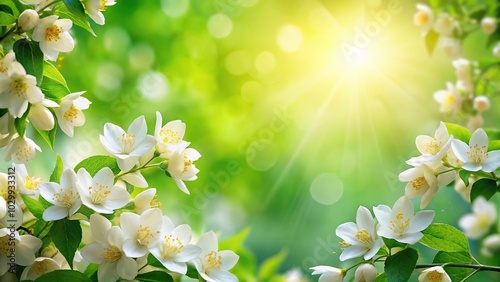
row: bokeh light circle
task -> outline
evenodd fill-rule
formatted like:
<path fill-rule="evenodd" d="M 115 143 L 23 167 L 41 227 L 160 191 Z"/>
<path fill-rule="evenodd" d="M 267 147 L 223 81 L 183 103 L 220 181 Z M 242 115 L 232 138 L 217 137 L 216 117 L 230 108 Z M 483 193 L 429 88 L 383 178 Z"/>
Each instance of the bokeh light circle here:
<path fill-rule="evenodd" d="M 311 184 L 310 189 L 310 194 L 313 199 L 320 204 L 325 205 L 330 205 L 334 204 L 341 199 L 344 190 L 344 186 L 342 181 L 336 174 L 330 173 L 324 173 L 326 174 L 321 174 L 316 177 Z"/>
<path fill-rule="evenodd" d="M 255 170 L 260 171 L 266 171 L 272 168 L 277 163 L 278 157 L 278 150 L 277 146 L 271 142 L 272 137 L 273 139 L 272 131 L 270 136 L 267 132 L 259 131 L 257 135 L 259 139 L 251 143 L 247 150 L 246 158 L 249 166 Z"/>
<path fill-rule="evenodd" d="M 207 27 L 209 32 L 213 37 L 218 38 L 224 38 L 226 37 L 232 32 L 233 26 L 232 20 L 227 16 L 219 13 L 220 14 L 215 14 L 210 17 L 208 21 Z"/>
<path fill-rule="evenodd" d="M 160 100 L 166 97 L 170 90 L 170 84 L 166 76 L 159 72 L 155 71 L 150 71 L 143 74 L 139 79 L 138 88 L 141 94 L 146 98 L 152 100 Z"/>
<path fill-rule="evenodd" d="M 277 43 L 279 48 L 283 51 L 287 53 L 292 53 L 300 49 L 302 45 L 303 41 L 303 34 L 300 28 L 294 25 L 286 25 L 279 30 L 277 37 Z"/>
<path fill-rule="evenodd" d="M 255 60 L 255 66 L 258 72 L 262 73 L 263 74 L 267 74 L 269 73 L 275 68 L 276 64 L 276 60 L 273 54 L 270 52 L 265 51 L 257 55 L 256 59 Z"/>
<path fill-rule="evenodd" d="M 226 57 L 225 61 L 225 65 L 228 72 L 234 75 L 242 75 L 246 73 L 250 70 L 252 62 L 251 56 L 246 52 L 239 50 L 232 52 Z"/>
<path fill-rule="evenodd" d="M 178 18 L 184 15 L 187 11 L 189 7 L 189 0 L 161 0 L 161 5 L 163 12 L 167 15 L 172 18 Z"/>

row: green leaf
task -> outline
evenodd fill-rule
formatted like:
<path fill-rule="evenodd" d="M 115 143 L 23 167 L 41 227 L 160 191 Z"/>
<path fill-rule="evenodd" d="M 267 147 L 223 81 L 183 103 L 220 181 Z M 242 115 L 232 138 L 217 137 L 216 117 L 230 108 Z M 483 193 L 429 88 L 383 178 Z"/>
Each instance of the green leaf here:
<path fill-rule="evenodd" d="M 18 17 L 20 13 L 19 11 L 19 7 L 17 7 L 15 2 L 20 2 L 18 1 L 4 0 L 0 0 L 0 6 L 3 6 L 0 10 L 5 12 L 15 17 L 16 18 Z"/>
<path fill-rule="evenodd" d="M 46 142 L 52 150 L 53 152 L 54 148 L 54 145 L 57 129 L 58 126 L 57 119 L 54 119 L 54 127 L 52 130 L 48 131 L 39 130 L 38 128 L 34 127 L 39 134 Z"/>
<path fill-rule="evenodd" d="M 425 42 L 427 50 L 430 56 L 431 55 L 432 55 L 434 49 L 437 43 L 439 38 L 439 34 L 437 33 L 432 29 L 431 28 L 425 37 Z"/>
<path fill-rule="evenodd" d="M 73 260 L 77 249 L 82 239 L 82 229 L 78 220 L 61 219 L 61 220 L 55 221 L 51 229 L 50 235 L 53 242 L 60 252 L 66 259 L 71 268 L 73 267 Z"/>
<path fill-rule="evenodd" d="M 479 22 L 485 17 L 487 13 L 487 9 L 483 8 L 480 8 L 473 11 L 469 14 L 469 17 L 478 21 Z"/>
<path fill-rule="evenodd" d="M 500 131 L 499 129 L 491 128 L 483 128 L 487 135 L 490 141 L 491 140 L 500 140 Z M 496 61 L 495 64 L 498 64 Z"/>
<path fill-rule="evenodd" d="M 28 105 L 28 107 L 26 111 L 23 115 L 23 116 L 14 120 L 14 123 L 16 130 L 20 136 L 24 136 L 25 134 L 26 128 L 28 123 L 27 118 L 30 109 L 30 105 Z"/>
<path fill-rule="evenodd" d="M 468 143 L 470 139 L 471 135 L 470 131 L 466 128 L 456 124 L 450 123 L 445 123 L 445 125 L 449 134 L 449 135 L 453 135 L 455 139 L 458 139 L 468 144 Z"/>
<path fill-rule="evenodd" d="M 187 276 L 194 279 L 198 279 L 199 277 L 198 271 L 197 270 L 193 265 L 189 264 L 188 265 L 188 269 L 186 275 Z"/>
<path fill-rule="evenodd" d="M 464 183 L 466 187 L 469 186 L 469 177 L 472 173 L 472 172 L 465 170 L 460 170 L 459 173 L 460 178 L 461 178 Z"/>
<path fill-rule="evenodd" d="M 500 140 L 492 140 L 494 141 L 490 141 L 488 145 L 488 151 L 499 150 L 500 150 Z"/>
<path fill-rule="evenodd" d="M 500 29 L 497 28 L 494 32 L 490 35 L 486 44 L 486 48 L 489 48 L 494 44 L 500 40 Z"/>
<path fill-rule="evenodd" d="M 41 85 L 40 84 L 40 88 L 47 98 L 56 101 L 58 101 L 68 94 L 70 94 L 70 90 L 64 85 L 57 81 L 51 78 L 44 76 L 44 78 Z"/>
<path fill-rule="evenodd" d="M 220 242 L 219 243 L 219 249 L 222 250 L 236 250 L 240 249 L 243 244 L 243 242 L 247 237 L 250 232 L 251 228 L 247 227 L 237 234 L 228 238 L 225 239 Z"/>
<path fill-rule="evenodd" d="M 80 213 L 84 215 L 88 218 L 90 218 L 91 215 L 95 213 L 96 213 L 93 209 L 86 207 L 88 206 L 83 205 L 82 204 L 77 212 L 78 213 Z"/>
<path fill-rule="evenodd" d="M 71 13 L 80 18 L 85 18 L 85 11 L 83 6 L 80 0 L 63 0 L 63 2 Z"/>
<path fill-rule="evenodd" d="M 3 11 L 0 11 L 0 26 L 6 26 L 15 22 L 16 20 L 16 18 L 11 14 L 7 13 Z"/>
<path fill-rule="evenodd" d="M 48 282 L 61 281 L 82 282 L 91 282 L 91 280 L 86 276 L 82 273 L 77 271 L 71 270 L 56 270 L 47 273 L 41 276 L 34 281 L 35 282 Z"/>
<path fill-rule="evenodd" d="M 61 157 L 57 154 L 56 157 L 56 161 L 54 169 L 50 177 L 50 180 L 48 181 L 53 182 L 60 183 L 60 179 L 63 173 L 64 167 L 64 165 Z"/>
<path fill-rule="evenodd" d="M 279 268 L 285 259 L 289 251 L 283 250 L 277 254 L 264 261 L 261 266 L 258 275 L 259 279 L 257 280 L 262 281 L 269 281 L 277 272 Z"/>
<path fill-rule="evenodd" d="M 172 277 L 167 273 L 162 271 L 153 271 L 141 274 L 140 274 L 135 277 L 135 280 L 137 280 L 141 282 L 156 282 L 160 281 L 165 282 L 172 282 L 174 281 Z"/>
<path fill-rule="evenodd" d="M 100 264 L 90 263 L 87 267 L 84 272 L 85 275 L 90 278 L 98 269 L 99 265 Z"/>
<path fill-rule="evenodd" d="M 165 268 L 161 262 L 152 254 L 150 253 L 147 258 L 147 264 L 154 267 Z"/>
<path fill-rule="evenodd" d="M 482 196 L 488 200 L 496 193 L 498 188 L 497 187 L 496 180 L 492 179 L 484 178 L 476 181 L 472 186 L 471 192 L 470 197 L 471 195 L 471 202 L 473 202 L 477 197 Z"/>
<path fill-rule="evenodd" d="M 385 245 L 390 249 L 397 247 L 406 248 L 408 245 L 409 244 L 401 243 L 393 239 L 390 239 L 382 237 Z"/>
<path fill-rule="evenodd" d="M 430 248 L 441 251 L 450 252 L 464 252 L 469 253 L 469 243 L 467 239 L 463 233 L 454 227 L 446 224 L 440 223 L 434 223 L 421 232 L 425 235 L 421 238 L 420 243 Z"/>
<path fill-rule="evenodd" d="M 387 258 L 385 262 L 384 270 L 387 277 L 387 281 L 391 282 L 395 282 L 408 281 L 412 273 L 415 268 L 418 258 L 418 254 L 416 250 L 411 248 L 407 248 Z"/>
<path fill-rule="evenodd" d="M 40 85 L 42 81 L 43 73 L 43 58 L 44 56 L 40 48 L 38 43 L 34 41 L 29 41 L 26 39 L 20 39 L 14 43 L 13 49 L 16 54 L 16 59 L 25 69 L 28 74 L 35 76 L 38 85 Z"/>
<path fill-rule="evenodd" d="M 117 164 L 116 159 L 110 156 L 96 155 L 98 156 L 92 156 L 86 159 L 85 159 L 75 166 L 74 171 L 76 172 L 81 168 L 85 168 L 89 173 L 92 177 L 100 170 L 105 167 L 109 167 L 113 172 L 115 175 L 119 173 L 121 171 L 120 170 Z"/>
<path fill-rule="evenodd" d="M 59 83 L 63 85 L 67 88 L 68 88 L 67 83 L 63 76 L 59 71 L 53 64 L 48 61 L 44 61 L 44 66 L 43 75 L 46 77 L 58 82 Z"/>
<path fill-rule="evenodd" d="M 66 18 L 72 20 L 73 24 L 74 24 L 83 28 L 95 36 L 95 34 L 89 23 L 85 14 L 78 13 L 78 14 L 73 13 L 69 10 L 68 6 L 63 3 L 56 3 L 53 8 L 56 14 L 60 16 L 60 18 Z"/>
<path fill-rule="evenodd" d="M 47 228 L 47 222 L 42 219 L 40 219 L 36 221 L 33 227 L 33 233 L 38 235 L 39 238 L 43 238 L 50 230 Z M 48 239 L 49 243 L 47 243 L 43 241 L 44 245 L 42 245 L 42 249 L 45 244 L 45 243 L 48 245 L 50 242 L 50 236 L 46 236 L 45 239 Z"/>
<path fill-rule="evenodd" d="M 45 209 L 40 202 L 25 195 L 21 195 L 24 202 L 29 211 L 38 219 L 43 220 L 43 213 L 45 210 Z"/>
<path fill-rule="evenodd" d="M 374 281 L 375 282 L 385 282 L 389 281 L 387 279 L 387 277 L 385 273 L 381 273 L 381 275 L 380 273 Z"/>
<path fill-rule="evenodd" d="M 456 263 L 471 264 L 471 258 L 468 253 L 460 252 L 447 252 L 439 251 L 434 258 L 433 263 Z M 472 270 L 468 268 L 446 267 L 445 265 L 444 269 L 453 281 L 462 281 Z"/>

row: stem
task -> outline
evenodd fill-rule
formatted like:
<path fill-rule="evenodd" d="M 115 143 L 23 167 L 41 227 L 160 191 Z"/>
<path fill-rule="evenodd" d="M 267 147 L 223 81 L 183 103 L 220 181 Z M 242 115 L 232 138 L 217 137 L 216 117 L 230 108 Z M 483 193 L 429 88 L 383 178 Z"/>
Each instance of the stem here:
<path fill-rule="evenodd" d="M 477 273 L 478 271 L 479 273 L 480 269 L 477 269 L 473 271 L 463 279 L 460 281 L 463 282 L 467 280 Z"/>
<path fill-rule="evenodd" d="M 146 168 L 157 167 L 161 164 L 160 163 L 152 164 L 148 164 L 156 157 L 154 156 L 143 165 L 135 169 L 130 170 L 130 171 L 119 174 L 115 176 L 115 181 L 119 178 L 127 174 L 133 173 Z"/>
<path fill-rule="evenodd" d="M 468 268 L 475 269 L 478 271 L 489 271 L 500 272 L 500 267 L 495 266 L 481 265 L 470 264 L 452 263 L 446 263 L 444 264 L 424 264 L 416 265 L 415 269 L 422 268 L 429 268 L 437 266 L 455 267 L 460 268 Z"/>
<path fill-rule="evenodd" d="M 46 222 L 43 227 L 43 229 L 42 227 L 38 233 L 34 233 L 33 236 L 35 237 L 39 237 L 39 234 L 40 236 L 42 232 L 46 229 L 49 224 L 49 222 Z"/>
<path fill-rule="evenodd" d="M 0 43 L 1 43 L 6 39 L 12 35 L 12 33 L 14 33 L 16 31 L 17 27 L 15 24 L 9 31 L 0 38 Z"/>
<path fill-rule="evenodd" d="M 455 171 L 459 169 L 453 168 L 448 170 L 447 170 L 437 173 L 436 172 L 436 176 L 449 172 Z"/>
<path fill-rule="evenodd" d="M 40 8 L 38 8 L 35 10 L 39 13 L 40 13 L 47 8 L 56 3 L 62 0 L 55 0 L 53 1 L 52 1 L 48 3 Z"/>

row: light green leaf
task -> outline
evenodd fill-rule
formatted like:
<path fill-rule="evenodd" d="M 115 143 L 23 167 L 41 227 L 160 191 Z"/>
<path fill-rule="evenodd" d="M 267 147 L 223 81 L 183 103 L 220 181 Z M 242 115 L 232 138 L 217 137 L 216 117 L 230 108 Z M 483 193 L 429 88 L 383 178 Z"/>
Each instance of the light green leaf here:
<path fill-rule="evenodd" d="M 58 126 L 57 119 L 54 119 L 54 127 L 52 130 L 48 131 L 39 130 L 39 129 L 35 127 L 36 130 L 39 134 L 46 142 L 52 150 L 53 152 L 54 148 L 54 145 L 57 129 Z"/>
<path fill-rule="evenodd" d="M 433 249 L 441 251 L 450 252 L 462 252 L 469 253 L 469 243 L 467 239 L 463 233 L 454 227 L 446 224 L 440 223 L 431 224 L 427 229 L 421 231 L 424 235 L 420 241 L 424 245 Z"/>
<path fill-rule="evenodd" d="M 91 176 L 93 176 L 100 170 L 105 167 L 109 167 L 113 172 L 115 175 L 119 173 L 121 171 L 120 170 L 117 164 L 116 159 L 110 156 L 96 155 L 98 156 L 92 156 L 86 159 L 85 159 L 75 166 L 74 171 L 77 172 L 80 168 L 84 168 L 88 171 Z"/>
<path fill-rule="evenodd" d="M 500 140 L 492 140 L 494 141 L 490 141 L 488 145 L 488 151 L 499 150 L 500 150 Z"/>
<path fill-rule="evenodd" d="M 411 248 L 407 248 L 399 252 L 394 255 L 388 257 L 385 262 L 384 270 L 387 277 L 387 281 L 391 282 L 395 282 L 408 281 L 412 273 L 415 268 L 418 258 L 418 254 L 416 250 Z"/>
<path fill-rule="evenodd" d="M 24 202 L 29 211 L 38 219 L 43 220 L 43 213 L 45 210 L 45 209 L 40 202 L 25 195 L 21 195 Z"/>
<path fill-rule="evenodd" d="M 289 251 L 283 250 L 277 254 L 271 257 L 262 263 L 262 265 L 259 271 L 258 278 L 259 276 L 259 281 L 268 281 L 277 273 L 279 268 L 285 259 Z"/>
<path fill-rule="evenodd" d="M 473 202 L 477 197 L 482 196 L 488 200 L 496 193 L 498 188 L 497 187 L 496 180 L 492 179 L 484 178 L 476 181 L 472 186 L 470 197 L 471 197 L 471 201 Z"/>
<path fill-rule="evenodd" d="M 439 38 L 439 34 L 437 33 L 432 29 L 431 28 L 425 37 L 425 42 L 429 55 L 433 55 L 432 54 L 437 43 Z"/>
<path fill-rule="evenodd" d="M 95 36 L 95 34 L 88 21 L 85 15 L 77 14 L 72 13 L 64 3 L 56 3 L 53 8 L 56 13 L 56 14 L 60 16 L 60 18 L 66 18 L 72 20 L 73 24 L 74 24 L 83 28 Z"/>
<path fill-rule="evenodd" d="M 495 128 L 483 128 L 483 129 L 486 133 L 490 141 L 491 140 L 500 140 L 500 130 Z M 492 64 L 499 64 L 496 62 Z M 484 67 L 487 68 L 489 67 Z"/>
<path fill-rule="evenodd" d="M 470 140 L 471 135 L 470 131 L 466 128 L 456 124 L 450 123 L 445 123 L 445 125 L 449 134 L 454 136 L 455 139 L 458 139 L 468 144 L 469 140 Z"/>
<path fill-rule="evenodd" d="M 30 105 L 28 105 L 28 107 L 26 111 L 23 115 L 23 116 L 14 120 L 14 124 L 17 132 L 20 136 L 24 136 L 25 134 L 26 128 L 28 123 L 27 118 L 30 109 Z"/>
<path fill-rule="evenodd" d="M 465 185 L 465 186 L 469 186 L 469 176 L 470 176 L 472 172 L 465 170 L 460 170 L 459 173 L 460 178 L 461 178 Z"/>
<path fill-rule="evenodd" d="M 38 43 L 34 41 L 30 41 L 26 39 L 20 39 L 14 43 L 13 49 L 16 54 L 16 59 L 25 69 L 28 74 L 35 76 L 38 85 L 40 85 L 42 81 L 43 75 L 43 58 L 44 56 L 40 48 Z"/>
<path fill-rule="evenodd" d="M 385 245 L 390 249 L 394 248 L 395 247 L 405 248 L 409 245 L 407 244 L 401 243 L 393 239 L 390 239 L 382 237 Z"/>
<path fill-rule="evenodd" d="M 51 78 L 44 76 L 44 78 L 41 85 L 40 84 L 40 88 L 47 98 L 55 101 L 58 102 L 65 96 L 69 94 L 70 94 L 70 90 L 64 85 L 57 81 Z"/>
<path fill-rule="evenodd" d="M 70 220 L 65 218 L 61 220 L 55 221 L 51 229 L 50 235 L 53 242 L 60 252 L 66 259 L 71 268 L 73 266 L 73 260 L 77 249 L 81 242 L 82 238 L 82 229 L 78 220 Z"/>
<path fill-rule="evenodd" d="M 48 282 L 61 281 L 82 282 L 91 282 L 91 280 L 86 276 L 82 273 L 77 271 L 71 270 L 56 270 L 47 273 L 41 276 L 34 281 L 35 282 Z"/>
<path fill-rule="evenodd" d="M 250 232 L 251 228 L 247 227 L 237 234 L 233 236 L 227 238 L 219 242 L 219 249 L 222 250 L 236 250 L 240 249 L 243 244 L 244 241 L 247 237 Z"/>
<path fill-rule="evenodd" d="M 99 265 L 100 264 L 90 263 L 87 267 L 84 272 L 85 275 L 90 278 L 98 269 Z"/>
<path fill-rule="evenodd" d="M 60 179 L 63 173 L 64 167 L 64 165 L 61 157 L 57 154 L 56 157 L 56 161 L 54 169 L 50 177 L 50 182 L 53 182 L 60 183 Z"/>
<path fill-rule="evenodd" d="M 16 20 L 16 18 L 12 15 L 3 11 L 0 11 L 0 26 L 6 26 L 15 22 Z M 1 4 L 0 7 L 1 9 Z"/>
<path fill-rule="evenodd" d="M 61 84 L 67 88 L 68 88 L 67 83 L 63 76 L 59 71 L 53 64 L 48 61 L 44 61 L 44 66 L 43 75 Z"/>
<path fill-rule="evenodd" d="M 468 253 L 460 252 L 447 252 L 439 251 L 434 258 L 433 263 L 456 263 L 471 264 L 471 258 Z M 468 268 L 446 267 L 445 265 L 444 269 L 451 278 L 453 282 L 457 281 L 462 281 L 472 270 Z"/>
<path fill-rule="evenodd" d="M 381 275 L 380 273 L 374 281 L 375 282 L 385 282 L 389 281 L 387 279 L 387 277 L 385 273 L 381 273 Z"/>
<path fill-rule="evenodd" d="M 174 281 L 172 277 L 167 273 L 162 271 L 151 271 L 153 272 L 149 272 L 137 275 L 134 280 L 137 280 L 141 282 L 156 282 L 160 281 L 165 282 L 172 282 Z"/>

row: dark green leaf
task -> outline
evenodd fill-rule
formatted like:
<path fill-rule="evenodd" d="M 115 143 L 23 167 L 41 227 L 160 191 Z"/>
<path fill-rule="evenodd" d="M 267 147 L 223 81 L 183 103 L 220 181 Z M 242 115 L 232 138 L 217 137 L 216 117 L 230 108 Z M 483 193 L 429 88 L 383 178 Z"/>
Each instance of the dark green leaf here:
<path fill-rule="evenodd" d="M 500 40 L 500 30 L 498 27 L 489 37 L 486 46 L 486 48 L 489 48 L 494 44 Z"/>
<path fill-rule="evenodd" d="M 80 0 L 63 0 L 63 2 L 71 13 L 73 13 L 76 17 L 81 18 L 85 18 L 85 11 L 83 6 Z"/>
<path fill-rule="evenodd" d="M 64 165 L 61 157 L 57 154 L 56 157 L 56 161 L 54 169 L 50 177 L 50 182 L 53 182 L 60 183 L 60 179 L 63 173 L 64 167 Z"/>
<path fill-rule="evenodd" d="M 471 135 L 470 131 L 466 128 L 456 124 L 450 123 L 445 123 L 449 135 L 453 135 L 455 139 L 458 139 L 468 144 L 468 143 L 470 139 Z"/>
<path fill-rule="evenodd" d="M 40 84 L 40 88 L 47 98 L 56 101 L 58 101 L 65 96 L 69 94 L 70 94 L 70 90 L 64 85 L 57 81 L 51 78 L 44 76 L 44 78 L 41 85 Z"/>
<path fill-rule="evenodd" d="M 67 88 L 67 82 L 59 71 L 54 65 L 47 61 L 44 61 L 44 68 L 43 75 L 61 84 Z"/>
<path fill-rule="evenodd" d="M 401 243 L 393 239 L 383 238 L 384 244 L 390 249 L 397 247 L 406 248 L 408 244 Z"/>
<path fill-rule="evenodd" d="M 23 115 L 23 116 L 14 120 L 14 123 L 16 130 L 20 136 L 24 136 L 25 134 L 26 129 L 28 121 L 27 122 L 27 117 L 29 113 L 30 107 L 30 105 L 28 105 L 28 107 L 26 111 Z"/>
<path fill-rule="evenodd" d="M 66 259 L 71 268 L 73 265 L 73 260 L 77 249 L 82 239 L 82 229 L 78 220 L 61 219 L 63 220 L 55 221 L 51 229 L 50 235 L 53 242 L 60 252 Z"/>
<path fill-rule="evenodd" d="M 54 128 L 51 130 L 50 131 L 46 131 L 40 130 L 35 127 L 34 127 L 39 134 L 46 142 L 53 151 L 54 149 L 54 144 L 57 130 L 58 122 L 57 124 L 57 119 L 54 119 Z"/>
<path fill-rule="evenodd" d="M 91 282 L 91 280 L 86 276 L 82 273 L 77 271 L 71 270 L 57 270 L 50 272 L 43 275 L 36 279 L 35 282 L 48 282 L 61 281 L 82 282 Z"/>
<path fill-rule="evenodd" d="M 15 22 L 16 20 L 16 18 L 12 15 L 3 11 L 0 11 L 0 26 L 6 26 Z"/>
<path fill-rule="evenodd" d="M 45 228 L 47 227 L 47 222 L 42 219 L 40 219 L 36 221 L 33 227 L 33 234 L 38 236 L 40 238 L 44 237 L 49 231 L 49 228 Z M 45 237 L 49 239 L 50 242 L 50 238 L 49 236 Z M 40 198 L 42 198 L 41 196 Z M 45 243 L 44 241 L 43 243 Z"/>
<path fill-rule="evenodd" d="M 83 28 L 95 36 L 95 34 L 90 25 L 85 14 L 76 14 L 72 13 L 64 3 L 57 3 L 54 5 L 54 9 L 55 13 L 61 17 L 59 18 L 66 18 L 72 20 L 73 24 L 74 24 Z"/>
<path fill-rule="evenodd" d="M 74 172 L 75 171 L 76 173 L 80 168 L 84 168 L 88 171 L 91 176 L 93 176 L 100 170 L 105 167 L 109 167 L 113 172 L 116 176 L 120 171 L 115 158 L 108 156 L 96 155 L 98 156 L 92 156 L 86 159 L 85 159 L 75 166 Z"/>
<path fill-rule="evenodd" d="M 437 264 L 446 263 L 456 263 L 471 264 L 471 258 L 468 253 L 460 252 L 447 252 L 439 251 L 434 258 L 433 263 L 439 263 Z M 444 269 L 451 278 L 453 282 L 457 281 L 461 281 L 471 272 L 471 268 L 467 268 L 447 267 L 445 265 Z"/>
<path fill-rule="evenodd" d="M 21 195 L 24 202 L 29 211 L 38 219 L 43 220 L 43 213 L 45 210 L 45 209 L 40 202 L 25 195 Z"/>
<path fill-rule="evenodd" d="M 408 281 L 412 273 L 415 268 L 418 258 L 418 254 L 416 250 L 411 248 L 407 248 L 386 259 L 384 269 L 387 277 L 387 281 L 391 282 L 395 282 Z"/>
<path fill-rule="evenodd" d="M 156 282 L 160 281 L 165 282 L 172 282 L 174 281 L 172 277 L 167 273 L 162 271 L 151 271 L 153 272 L 149 272 L 137 275 L 135 279 L 141 282 Z"/>
<path fill-rule="evenodd" d="M 471 197 L 471 202 L 473 202 L 477 197 L 482 196 L 488 200 L 497 192 L 497 189 L 496 180 L 492 179 L 485 178 L 477 180 L 472 186 L 471 193 L 470 195 Z"/>
<path fill-rule="evenodd" d="M 470 176 L 472 172 L 465 170 L 460 170 L 459 175 L 462 180 L 467 188 L 468 185 L 469 187 L 469 176 Z"/>
<path fill-rule="evenodd" d="M 454 227 L 446 224 L 439 223 L 432 224 L 426 229 L 421 232 L 425 235 L 421 238 L 420 243 L 430 248 L 441 251 L 452 252 L 464 252 L 469 253 L 469 243 L 467 239 L 463 233 Z"/>
<path fill-rule="evenodd" d="M 165 268 L 161 262 L 152 254 L 150 253 L 147 258 L 147 264 L 154 267 Z"/>
<path fill-rule="evenodd" d="M 387 277 L 385 273 L 381 273 L 381 275 L 380 273 L 374 281 L 375 282 L 385 282 L 389 281 L 387 279 Z"/>
<path fill-rule="evenodd" d="M 487 9 L 483 8 L 482 8 L 472 11 L 469 15 L 469 17 L 478 21 L 479 22 L 485 17 L 487 13 Z"/>
<path fill-rule="evenodd" d="M 188 269 L 186 275 L 187 276 L 194 279 L 198 279 L 199 275 L 197 269 L 192 265 L 188 264 Z"/>
<path fill-rule="evenodd" d="M 16 60 L 22 64 L 28 74 L 35 76 L 38 85 L 40 85 L 42 81 L 43 73 L 43 58 L 44 56 L 37 42 L 26 40 L 28 39 L 20 39 L 14 43 L 13 49 L 16 54 Z"/>
<path fill-rule="evenodd" d="M 437 43 L 439 38 L 439 34 L 437 33 L 432 29 L 431 28 L 425 37 L 425 42 L 429 55 L 432 55 L 434 49 Z"/>
<path fill-rule="evenodd" d="M 78 213 L 80 213 L 84 215 L 88 218 L 90 218 L 91 215 L 95 213 L 96 212 L 92 209 L 91 209 L 84 205 L 81 205 L 81 206 L 77 212 Z"/>

